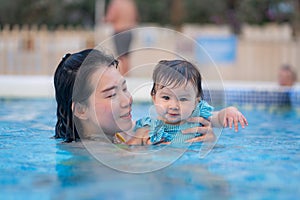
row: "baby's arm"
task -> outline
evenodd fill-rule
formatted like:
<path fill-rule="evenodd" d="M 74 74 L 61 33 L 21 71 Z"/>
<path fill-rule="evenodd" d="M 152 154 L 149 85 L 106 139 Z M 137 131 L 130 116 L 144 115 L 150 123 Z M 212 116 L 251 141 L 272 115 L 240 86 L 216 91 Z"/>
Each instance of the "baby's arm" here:
<path fill-rule="evenodd" d="M 248 125 L 247 119 L 245 117 L 236 107 L 235 107 L 232 106 L 228 107 L 216 112 L 213 112 L 213 116 L 211 118 L 212 126 L 215 127 L 227 127 L 232 128 L 233 125 L 236 132 L 238 131 L 238 124 L 239 122 L 243 129 L 244 127 L 245 129 L 245 125 Z"/>

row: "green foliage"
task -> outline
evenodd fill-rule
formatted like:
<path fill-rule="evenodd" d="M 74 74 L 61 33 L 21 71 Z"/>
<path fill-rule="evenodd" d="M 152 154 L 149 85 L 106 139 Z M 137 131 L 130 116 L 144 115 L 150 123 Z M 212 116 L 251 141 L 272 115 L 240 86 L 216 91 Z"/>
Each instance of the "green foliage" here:
<path fill-rule="evenodd" d="M 292 21 L 298 9 L 294 9 L 293 4 L 296 0 L 182 0 L 181 2 L 183 13 L 180 22 L 198 23 L 231 24 L 243 23 L 262 24 L 268 22 L 288 22 Z M 96 0 L 0 0 L 0 24 L 47 24 L 50 28 L 54 28 L 60 25 L 78 25 L 89 28 L 94 27 L 95 3 Z M 172 11 L 171 6 L 174 0 L 135 0 L 139 11 L 139 19 L 141 23 L 150 22 L 161 24 L 161 25 L 172 24 L 171 16 L 177 15 Z M 107 7 L 109 0 L 104 0 Z"/>
<path fill-rule="evenodd" d="M 292 21 L 294 11 L 295 12 L 294 8 L 294 4 L 295 0 L 243 0 L 239 3 L 237 11 L 238 17 L 240 21 L 245 22 L 252 24 L 263 24 L 269 22 L 288 22 Z"/>
<path fill-rule="evenodd" d="M 38 25 L 43 24 L 47 24 L 50 28 L 54 28 L 59 25 L 81 25 L 87 27 L 92 27 L 94 23 L 94 8 L 95 0 L 34 0 L 0 0 L 0 24 L 36 24 Z"/>
<path fill-rule="evenodd" d="M 140 22 L 149 22 L 154 23 L 165 24 L 169 23 L 170 8 L 169 7 L 171 0 L 136 0 L 136 3 L 138 8 L 139 14 L 139 18 Z"/>
<path fill-rule="evenodd" d="M 184 2 L 187 15 L 186 14 L 185 20 L 186 22 L 199 23 L 223 23 L 226 18 L 226 1 L 216 0 L 218 1 L 206 0 L 200 0 L 202 1 L 196 0 L 185 0 Z"/>

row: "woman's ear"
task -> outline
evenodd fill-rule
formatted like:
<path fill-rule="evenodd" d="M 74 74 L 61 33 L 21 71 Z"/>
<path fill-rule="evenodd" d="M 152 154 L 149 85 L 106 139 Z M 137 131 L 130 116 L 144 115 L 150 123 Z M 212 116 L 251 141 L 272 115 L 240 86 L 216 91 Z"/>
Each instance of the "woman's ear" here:
<path fill-rule="evenodd" d="M 72 110 L 74 115 L 78 118 L 84 120 L 88 119 L 87 114 L 87 106 L 80 103 L 74 103 L 73 101 L 72 106 Z"/>

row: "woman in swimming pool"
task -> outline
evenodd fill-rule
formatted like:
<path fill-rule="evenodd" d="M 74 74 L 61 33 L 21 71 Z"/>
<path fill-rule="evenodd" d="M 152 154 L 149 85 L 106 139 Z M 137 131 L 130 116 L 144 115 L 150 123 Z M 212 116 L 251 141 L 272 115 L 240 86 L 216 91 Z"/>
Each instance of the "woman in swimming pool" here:
<path fill-rule="evenodd" d="M 118 62 L 111 56 L 105 54 L 97 50 L 89 49 L 73 54 L 66 54 L 58 66 L 54 77 L 54 81 L 57 105 L 57 122 L 55 132 L 55 138 L 61 138 L 68 142 L 81 138 L 91 138 L 96 136 L 100 127 L 109 139 L 113 139 L 114 133 L 130 129 L 132 125 L 131 116 L 131 108 L 132 100 L 131 96 L 127 90 L 125 80 L 117 70 Z"/>
<path fill-rule="evenodd" d="M 131 112 L 132 98 L 127 89 L 126 80 L 122 76 L 117 69 L 118 63 L 113 57 L 105 54 L 99 50 L 91 49 L 87 49 L 73 54 L 66 54 L 59 64 L 55 72 L 54 79 L 55 93 L 57 105 L 57 121 L 55 129 L 55 138 L 61 138 L 66 142 L 70 142 L 85 138 L 90 139 L 95 138 L 99 138 L 99 131 L 104 133 L 106 139 L 113 141 L 116 133 L 128 131 L 132 128 L 133 124 L 131 117 Z M 242 114 L 236 109 L 229 107 L 224 114 L 224 122 L 226 121 L 230 127 L 234 124 L 236 131 L 239 123 L 244 126 L 244 121 L 241 121 Z M 201 123 L 203 126 L 185 130 L 186 133 L 194 134 L 196 132 L 204 135 L 212 131 L 210 122 L 203 118 L 197 117 L 192 120 L 197 123 Z M 145 133 L 142 138 L 137 138 L 134 144 L 142 144 L 150 137 Z M 192 142 L 197 141 L 195 137 Z M 125 140 L 131 139 L 127 137 Z M 133 134 L 126 134 L 130 136 Z"/>

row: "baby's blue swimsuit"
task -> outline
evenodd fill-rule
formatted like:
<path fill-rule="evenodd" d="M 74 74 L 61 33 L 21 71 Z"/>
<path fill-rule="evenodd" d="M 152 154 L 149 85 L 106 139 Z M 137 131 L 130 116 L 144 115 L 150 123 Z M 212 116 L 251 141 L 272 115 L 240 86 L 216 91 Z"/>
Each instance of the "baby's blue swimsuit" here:
<path fill-rule="evenodd" d="M 182 134 L 180 130 L 184 130 L 188 128 L 197 127 L 199 126 L 199 124 L 186 122 L 186 123 L 180 125 L 176 125 L 166 124 L 162 121 L 157 119 L 153 119 L 149 117 L 145 117 L 143 118 L 138 120 L 134 129 L 134 131 L 135 131 L 140 128 L 145 127 L 149 127 L 150 129 L 149 135 L 150 137 L 150 141 L 154 144 L 161 141 L 165 142 L 169 142 L 172 141 L 172 144 L 180 144 L 185 142 L 186 140 L 194 138 L 202 135 L 197 133 L 195 134 Z M 198 117 L 200 116 L 206 118 L 206 119 L 212 116 L 213 107 L 209 105 L 206 101 L 202 100 L 201 100 L 196 107 L 191 116 L 192 117 Z M 200 126 L 202 126 L 201 123 Z"/>

